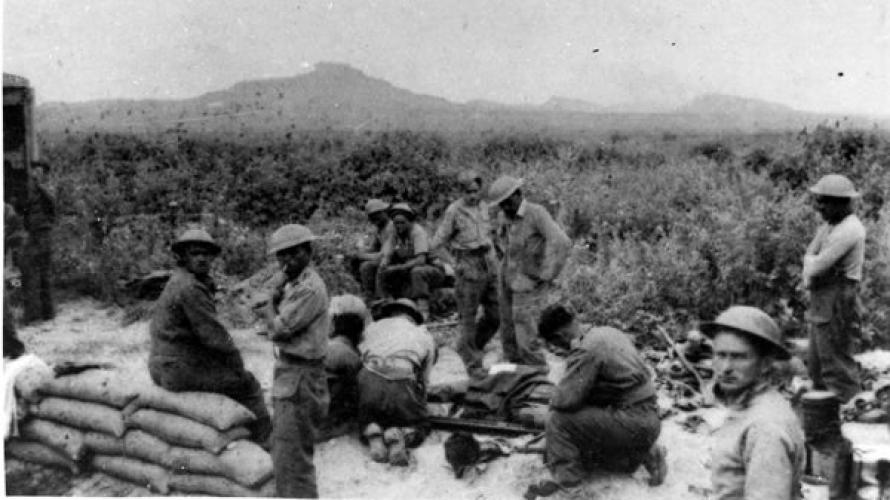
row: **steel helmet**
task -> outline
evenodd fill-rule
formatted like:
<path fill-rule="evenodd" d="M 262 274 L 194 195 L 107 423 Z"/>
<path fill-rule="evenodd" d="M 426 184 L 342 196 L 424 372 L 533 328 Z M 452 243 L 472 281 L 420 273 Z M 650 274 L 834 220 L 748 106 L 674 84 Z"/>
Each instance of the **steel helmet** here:
<path fill-rule="evenodd" d="M 280 251 L 309 242 L 314 241 L 318 239 L 308 227 L 298 224 L 287 224 L 275 231 L 270 237 L 268 254 L 272 255 Z"/>
<path fill-rule="evenodd" d="M 171 246 L 173 253 L 181 253 L 188 244 L 196 244 L 205 246 L 211 249 L 214 254 L 218 254 L 221 252 L 221 248 L 213 239 L 208 232 L 202 229 L 188 229 L 177 238 Z"/>
<path fill-rule="evenodd" d="M 824 176 L 813 186 L 808 190 L 814 194 L 822 196 L 841 198 L 856 198 L 860 196 L 860 193 L 856 191 L 852 182 L 845 176 L 838 174 L 829 174 Z"/>
<path fill-rule="evenodd" d="M 371 313 L 362 299 L 352 294 L 345 294 L 332 297 L 330 302 L 329 313 L 332 317 L 339 314 L 356 314 L 362 317 L 366 325 L 371 322 Z"/>
<path fill-rule="evenodd" d="M 491 204 L 495 205 L 499 204 L 510 196 L 523 185 L 523 180 L 515 177 L 505 175 L 500 177 L 492 183 L 489 189 L 489 200 Z"/>
<path fill-rule="evenodd" d="M 731 306 L 716 317 L 715 321 L 703 323 L 700 328 L 701 332 L 712 339 L 718 331 L 727 329 L 759 338 L 769 343 L 774 349 L 776 356 L 780 359 L 790 359 L 790 353 L 783 343 L 782 338 L 782 333 L 779 327 L 771 317 L 759 308 L 747 306 Z"/>
<path fill-rule="evenodd" d="M 409 218 L 413 220 L 416 216 L 416 212 L 412 209 L 410 205 L 406 203 L 396 203 L 389 208 L 390 213 L 394 215 L 397 213 L 402 213 L 408 215 Z"/>
<path fill-rule="evenodd" d="M 475 170 L 470 169 L 464 171 L 459 174 L 457 180 L 462 186 L 467 187 L 476 182 L 478 182 L 481 188 L 483 179 L 481 175 Z"/>
<path fill-rule="evenodd" d="M 388 302 L 381 307 L 381 313 L 383 317 L 389 317 L 398 312 L 407 312 L 415 321 L 418 325 L 423 324 L 424 320 L 423 316 L 413 301 L 407 298 L 401 298 L 394 301 Z"/>
<path fill-rule="evenodd" d="M 367 215 L 368 215 L 389 209 L 390 205 L 387 203 L 379 199 L 371 199 L 366 202 L 365 207 L 365 211 Z"/>

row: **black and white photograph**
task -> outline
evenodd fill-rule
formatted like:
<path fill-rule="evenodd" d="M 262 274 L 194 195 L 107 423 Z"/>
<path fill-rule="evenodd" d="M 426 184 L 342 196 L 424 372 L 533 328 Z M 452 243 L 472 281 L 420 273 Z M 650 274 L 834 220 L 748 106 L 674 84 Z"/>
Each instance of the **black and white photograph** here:
<path fill-rule="evenodd" d="M 343 499 L 890 500 L 890 4 L 884 0 L 663 0 L 6 0 L 2 3 L 4 216 L 2 416 L 4 496 L 320 498 Z"/>

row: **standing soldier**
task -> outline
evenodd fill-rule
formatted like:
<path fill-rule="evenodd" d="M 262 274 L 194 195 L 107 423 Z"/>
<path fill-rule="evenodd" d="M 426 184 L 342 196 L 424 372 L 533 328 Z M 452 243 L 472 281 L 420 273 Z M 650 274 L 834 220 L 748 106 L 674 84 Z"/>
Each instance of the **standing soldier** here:
<path fill-rule="evenodd" d="M 457 350 L 464 362 L 471 377 L 484 377 L 483 352 L 484 347 L 499 327 L 497 287 L 497 264 L 492 241 L 492 230 L 488 205 L 480 200 L 483 179 L 476 171 L 465 171 L 458 178 L 463 190 L 463 196 L 449 205 L 430 245 L 432 251 L 443 245 L 448 245 L 456 261 L 455 269 L 456 279 L 456 297 L 462 330 Z M 477 315 L 480 304 L 483 310 L 481 318 L 477 322 Z"/>
<path fill-rule="evenodd" d="M 327 414 L 329 399 L 326 374 L 324 365 L 328 336 L 331 326 L 327 288 L 319 274 L 309 265 L 313 251 L 312 242 L 317 239 L 307 227 L 297 224 L 288 224 L 275 231 L 270 238 L 269 253 L 276 256 L 283 278 L 274 281 L 279 284 L 270 296 L 259 297 L 255 302 L 254 309 L 266 325 L 274 345 L 275 362 L 273 388 L 273 410 L 272 455 L 277 496 L 291 498 L 314 498 L 318 496 L 313 455 L 318 428 Z"/>
<path fill-rule="evenodd" d="M 520 189 L 524 181 L 510 176 L 502 176 L 491 185 L 489 192 L 491 203 L 499 205 L 501 212 L 497 226 L 496 244 L 502 259 L 499 271 L 499 290 L 502 338 L 505 356 L 511 363 L 546 366 L 545 358 L 538 347 L 537 324 L 539 313 L 545 306 L 554 281 L 564 267 L 571 245 L 570 239 L 543 206 L 525 200 Z"/>
<path fill-rule="evenodd" d="M 23 215 L 25 229 L 28 234 L 27 251 L 20 254 L 21 259 L 22 285 L 24 296 L 24 323 L 30 323 L 40 320 L 48 320 L 54 318 L 54 309 L 51 292 L 52 258 L 52 244 L 51 231 L 56 219 L 55 200 L 42 184 L 48 167 L 47 163 L 35 162 L 32 165 L 32 176 L 28 182 L 27 198 Z"/>
<path fill-rule="evenodd" d="M 810 301 L 807 317 L 810 324 L 810 342 L 808 360 L 808 371 L 816 389 L 829 389 L 844 403 L 860 391 L 859 373 L 853 356 L 856 341 L 861 338 L 860 309 L 858 289 L 862 276 L 866 232 L 865 227 L 853 212 L 853 199 L 859 196 L 850 180 L 842 175 L 831 174 L 823 177 L 809 190 L 814 194 L 816 209 L 825 221 L 820 227 L 806 251 L 803 267 L 803 287 L 809 291 Z"/>
<path fill-rule="evenodd" d="M 382 253 L 383 243 L 394 230 L 393 225 L 387 213 L 390 204 L 378 199 L 370 199 L 365 206 L 365 211 L 369 220 L 375 228 L 375 233 L 368 235 L 363 249 L 350 257 L 350 269 L 354 276 L 360 283 L 365 299 L 369 302 L 379 297 L 380 292 L 377 288 L 377 275 Z"/>
<path fill-rule="evenodd" d="M 441 285 L 446 276 L 439 266 L 434 265 L 430 256 L 430 244 L 428 234 L 424 228 L 415 221 L 416 215 L 413 209 L 406 203 L 397 203 L 390 208 L 390 214 L 395 230 L 389 234 L 383 245 L 381 262 L 378 273 L 378 289 L 383 292 L 384 298 L 388 299 L 408 297 L 412 299 L 426 319 L 429 315 L 429 298 L 433 289 Z"/>
<path fill-rule="evenodd" d="M 251 438 L 264 446 L 271 430 L 271 420 L 263 398 L 261 387 L 255 377 L 243 367 L 243 359 L 230 334 L 217 318 L 213 297 L 215 286 L 209 274 L 212 262 L 220 252 L 220 247 L 205 230 L 191 229 L 183 233 L 174 243 L 172 249 L 177 259 L 177 267 L 154 306 L 149 328 L 151 343 L 148 365 L 151 378 L 158 386 L 171 391 L 201 391 L 222 393 L 237 401 L 253 412 L 257 418 L 251 425 Z"/>

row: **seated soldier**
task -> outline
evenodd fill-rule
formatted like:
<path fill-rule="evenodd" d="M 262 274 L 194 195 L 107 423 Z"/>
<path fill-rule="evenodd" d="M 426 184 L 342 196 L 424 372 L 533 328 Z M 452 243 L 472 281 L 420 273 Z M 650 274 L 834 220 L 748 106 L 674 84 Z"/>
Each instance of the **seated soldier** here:
<path fill-rule="evenodd" d="M 374 227 L 374 232 L 366 237 L 362 249 L 349 257 L 349 265 L 351 273 L 361 286 L 363 296 L 369 301 L 379 298 L 380 292 L 377 288 L 377 275 L 382 255 L 383 243 L 394 230 L 393 225 L 387 212 L 391 205 L 379 199 L 370 199 L 365 206 L 365 211 L 369 220 Z"/>
<path fill-rule="evenodd" d="M 249 427 L 253 440 L 265 445 L 271 431 L 271 419 L 264 401 L 260 385 L 254 376 L 244 368 L 242 357 L 231 336 L 217 318 L 213 295 L 215 286 L 209 275 L 211 264 L 221 249 L 205 230 L 192 229 L 183 233 L 171 247 L 177 259 L 177 267 L 154 306 L 149 326 L 151 341 L 149 360 L 149 370 L 152 380 L 162 388 L 172 391 L 196 391 L 221 393 L 237 401 L 254 413 L 257 418 Z"/>
<path fill-rule="evenodd" d="M 552 495 L 558 491 L 579 486 L 593 468 L 632 473 L 642 464 L 650 474 L 649 485 L 660 485 L 666 475 L 665 448 L 655 444 L 661 429 L 654 388 L 648 368 L 628 335 L 611 327 L 591 327 L 577 322 L 574 313 L 562 305 L 554 304 L 543 310 L 538 327 L 541 337 L 560 354 L 567 354 L 566 372 L 556 388 L 551 401 L 551 410 L 546 426 L 546 464 L 554 478 L 530 486 L 525 497 L 530 499 Z"/>
<path fill-rule="evenodd" d="M 424 435 L 427 416 L 426 391 L 430 373 L 437 358 L 437 347 L 434 339 L 422 324 L 424 318 L 410 299 L 400 299 L 382 306 L 382 318 L 369 325 L 359 349 L 362 354 L 363 367 L 358 375 L 359 407 L 359 418 L 363 428 L 363 436 L 370 445 L 372 458 L 379 462 L 388 462 L 394 465 L 407 465 L 409 457 L 406 447 L 419 445 Z"/>
<path fill-rule="evenodd" d="M 429 298 L 433 289 L 441 286 L 445 280 L 445 275 L 440 266 L 434 264 L 430 255 L 429 237 L 425 229 L 415 221 L 416 214 L 407 203 L 397 203 L 389 209 L 395 230 L 389 234 L 383 245 L 381 262 L 378 274 L 379 288 L 386 299 L 406 297 L 411 298 L 417 306 L 424 318 L 429 318 Z"/>
<path fill-rule="evenodd" d="M 325 362 L 330 400 L 327 422 L 322 426 L 321 433 L 323 439 L 328 439 L 348 433 L 356 421 L 358 398 L 356 377 L 362 366 L 361 357 L 357 346 L 361 343 L 365 327 L 370 319 L 370 314 L 365 305 L 358 297 L 351 295 L 332 297 L 330 311 L 333 329 L 328 344 Z"/>
<path fill-rule="evenodd" d="M 789 402 L 770 383 L 774 360 L 788 360 L 791 356 L 783 343 L 781 329 L 765 312 L 754 307 L 744 306 L 733 306 L 722 312 L 713 322 L 702 324 L 701 331 L 713 340 L 715 381 L 715 395 L 730 413 L 723 424 L 713 430 L 710 462 L 711 480 L 715 498 L 724 499 L 747 498 L 763 498 L 786 500 L 800 498 L 801 479 L 806 461 L 806 451 L 803 432 L 799 421 Z"/>

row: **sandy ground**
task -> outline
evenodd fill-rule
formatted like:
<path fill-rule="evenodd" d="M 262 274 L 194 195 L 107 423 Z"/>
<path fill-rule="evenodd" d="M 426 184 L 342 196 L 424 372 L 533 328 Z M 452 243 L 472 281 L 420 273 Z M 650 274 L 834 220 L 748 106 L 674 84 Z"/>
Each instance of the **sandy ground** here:
<path fill-rule="evenodd" d="M 470 478 L 456 479 L 444 458 L 443 443 L 449 434 L 435 431 L 413 454 L 410 466 L 403 468 L 374 463 L 356 436 L 345 436 L 317 445 L 315 458 L 320 495 L 327 498 L 432 498 L 465 499 L 520 498 L 528 485 L 549 477 L 539 455 L 515 455 L 497 460 Z M 115 308 L 104 308 L 94 301 L 83 300 L 63 304 L 55 320 L 19 330 L 28 349 L 51 363 L 71 360 L 80 362 L 99 361 L 111 362 L 133 374 L 135 378 L 149 378 L 145 369 L 148 341 L 147 322 L 143 321 L 121 328 L 122 311 Z M 595 474 L 582 489 L 571 494 L 560 494 L 555 498 L 594 498 L 608 500 L 705 498 L 691 489 L 707 487 L 708 475 L 704 462 L 707 455 L 707 435 L 703 432 L 693 434 L 682 429 L 678 422 L 687 417 L 685 413 L 665 420 L 660 441 L 667 446 L 669 471 L 664 485 L 652 488 L 646 485 L 647 474 L 641 470 L 632 476 Z M 150 492 L 96 473 L 74 477 L 62 472 L 50 475 L 40 468 L 12 460 L 6 466 L 6 479 L 12 484 L 24 477 L 32 477 L 29 488 L 18 492 L 10 490 L 10 494 L 97 496 L 146 496 Z M 246 367 L 256 374 L 268 396 L 272 378 L 271 344 L 251 329 L 242 329 L 231 332 L 244 355 Z M 466 376 L 459 358 L 446 344 L 432 376 L 432 384 L 451 383 Z M 488 363 L 496 362 L 500 356 L 496 345 L 487 354 Z M 561 364 L 551 357 L 554 379 L 561 373 Z"/>

